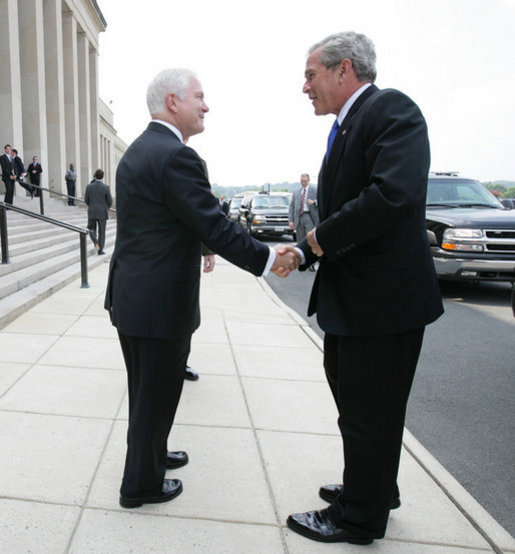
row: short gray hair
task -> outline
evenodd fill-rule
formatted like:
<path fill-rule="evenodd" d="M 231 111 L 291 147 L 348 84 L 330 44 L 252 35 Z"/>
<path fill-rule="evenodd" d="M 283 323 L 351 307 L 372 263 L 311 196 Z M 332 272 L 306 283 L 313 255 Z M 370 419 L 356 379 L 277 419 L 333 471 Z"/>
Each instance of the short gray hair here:
<path fill-rule="evenodd" d="M 329 69 L 333 69 L 345 58 L 350 59 L 357 77 L 360 82 L 374 82 L 377 74 L 375 65 L 376 61 L 376 57 L 374 45 L 370 39 L 364 35 L 353 32 L 341 32 L 329 36 L 315 44 L 309 50 L 309 54 L 321 47 L 321 62 Z"/>
<path fill-rule="evenodd" d="M 190 77 L 197 77 L 193 72 L 187 69 L 178 69 L 171 68 L 160 71 L 152 80 L 147 89 L 147 93 L 146 97 L 148 109 L 151 115 L 162 113 L 166 111 L 166 98 L 169 93 L 173 93 L 181 99 L 183 99 L 190 85 Z"/>

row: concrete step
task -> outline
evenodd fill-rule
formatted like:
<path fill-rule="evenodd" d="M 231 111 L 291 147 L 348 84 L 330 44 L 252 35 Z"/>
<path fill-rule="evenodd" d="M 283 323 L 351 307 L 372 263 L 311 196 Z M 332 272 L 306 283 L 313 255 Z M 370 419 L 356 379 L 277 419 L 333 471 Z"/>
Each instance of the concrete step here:
<path fill-rule="evenodd" d="M 4 327 L 22 314 L 30 308 L 45 299 L 58 290 L 80 277 L 81 273 L 80 262 L 68 266 L 45 277 L 4 298 L 0 299 L 0 329 Z M 98 256 L 96 252 L 88 256 L 88 271 L 101 264 L 108 262 L 112 253 L 112 246 L 107 247 L 107 244 L 105 249 L 106 255 L 102 256 Z"/>
<path fill-rule="evenodd" d="M 33 248 L 33 242 L 18 247 L 22 250 L 17 252 L 17 246 L 10 248 L 10 264 L 0 265 L 0 278 L 2 278 L 2 284 L 0 284 L 0 298 L 3 297 L 2 288 L 4 277 L 26 269 L 30 272 L 30 268 L 38 269 L 38 264 L 51 261 L 67 254 L 74 253 L 80 257 L 80 243 L 79 234 L 74 232 L 68 231 L 68 235 L 63 240 L 56 236 L 59 240 L 56 244 L 55 236 L 53 242 L 51 238 L 47 245 L 43 245 L 39 248 Z M 111 244 L 115 237 L 116 230 L 114 226 L 106 228 L 106 244 Z M 91 241 L 87 236 L 87 247 L 89 252 L 94 247 Z M 30 248 L 30 250 L 23 252 L 23 248 Z"/>
<path fill-rule="evenodd" d="M 25 311 L 81 275 L 80 258 L 80 242 L 78 233 L 8 210 L 7 215 L 10 264 L 0 265 L 0 328 L 13 320 Z M 45 215 L 81 228 L 86 229 L 87 223 L 87 209 L 78 206 L 69 207 L 64 203 L 53 198 L 45 198 Z M 107 223 L 106 233 L 105 256 L 98 256 L 89 237 L 87 238 L 88 270 L 108 260 L 114 246 L 116 231 L 116 220 L 112 218 Z M 16 196 L 13 205 L 39 214 L 39 201 L 28 197 Z"/>

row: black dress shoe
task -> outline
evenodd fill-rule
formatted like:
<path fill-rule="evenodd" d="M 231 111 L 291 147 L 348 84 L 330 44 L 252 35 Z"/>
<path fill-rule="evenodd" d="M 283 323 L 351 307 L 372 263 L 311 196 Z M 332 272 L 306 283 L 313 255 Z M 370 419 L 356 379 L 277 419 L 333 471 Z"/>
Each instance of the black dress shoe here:
<path fill-rule="evenodd" d="M 102 250 L 99 250 L 98 253 L 98 255 L 103 255 L 106 253 Z"/>
<path fill-rule="evenodd" d="M 319 490 L 319 496 L 327 502 L 332 504 L 343 491 L 343 485 L 336 484 L 322 486 Z M 398 496 L 392 499 L 390 509 L 395 509 L 399 508 L 401 504 L 400 497 Z"/>
<path fill-rule="evenodd" d="M 176 469 L 183 466 L 187 464 L 189 460 L 188 454 L 184 451 L 178 451 L 174 452 L 167 452 L 166 465 L 167 469 Z"/>
<path fill-rule="evenodd" d="M 347 531 L 336 526 L 329 517 L 327 508 L 326 510 L 314 511 L 290 515 L 287 520 L 288 527 L 294 531 L 308 538 L 321 542 L 346 542 L 351 544 L 366 545 L 372 543 L 374 539 L 369 537 L 361 536 L 356 536 Z"/>
<path fill-rule="evenodd" d="M 192 381 L 195 381 L 199 379 L 199 374 L 189 366 L 187 365 L 185 369 L 185 379 Z"/>
<path fill-rule="evenodd" d="M 160 503 L 169 501 L 178 496 L 182 491 L 182 484 L 180 480 L 176 479 L 164 479 L 161 493 L 154 496 L 136 497 L 127 497 L 120 495 L 119 504 L 125 508 L 136 508 L 148 503 Z"/>

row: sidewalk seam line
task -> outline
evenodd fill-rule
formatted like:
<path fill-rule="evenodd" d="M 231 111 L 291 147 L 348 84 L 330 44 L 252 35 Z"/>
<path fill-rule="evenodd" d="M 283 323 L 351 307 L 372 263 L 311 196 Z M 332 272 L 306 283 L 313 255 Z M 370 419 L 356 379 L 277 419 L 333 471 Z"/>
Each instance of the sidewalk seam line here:
<path fill-rule="evenodd" d="M 79 515 L 71 533 L 64 552 L 69 553 L 75 536 L 82 519 L 84 512 L 87 508 L 87 503 L 93 487 L 93 484 L 95 480 L 102 462 L 115 427 L 117 420 L 114 418 L 111 419 L 111 425 L 101 452 L 100 452 L 96 466 L 92 476 L 90 482 L 87 492 L 81 505 Z M 123 394 L 118 405 L 117 413 L 119 412 L 125 399 L 125 394 Z"/>
<path fill-rule="evenodd" d="M 276 527 L 278 530 L 283 548 L 285 554 L 289 554 L 289 549 L 281 526 L 279 512 L 277 504 L 270 481 L 270 477 L 266 468 L 264 457 L 254 421 L 251 412 L 245 389 L 243 385 L 242 377 L 239 370 L 239 366 L 235 355 L 225 316 L 225 312 L 222 309 L 222 317 L 225 331 L 229 342 L 229 346 L 235 367 L 240 388 L 244 401 L 251 428 L 259 458 L 269 496 L 271 500 L 274 513 L 276 520 Z"/>

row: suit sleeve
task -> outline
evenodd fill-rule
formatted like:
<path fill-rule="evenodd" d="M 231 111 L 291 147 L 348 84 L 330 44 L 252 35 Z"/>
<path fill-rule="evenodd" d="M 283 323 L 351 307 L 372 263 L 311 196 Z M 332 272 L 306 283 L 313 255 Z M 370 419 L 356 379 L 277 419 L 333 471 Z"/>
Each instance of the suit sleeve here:
<path fill-rule="evenodd" d="M 426 185 L 429 168 L 429 146 L 426 123 L 418 107 L 405 95 L 397 91 L 389 91 L 374 102 L 363 115 L 363 158 L 354 163 L 363 163 L 368 180 L 357 197 L 343 204 L 340 209 L 317 226 L 317 239 L 329 260 L 336 259 L 352 249 L 375 239 L 397 226 L 425 204 Z"/>
<path fill-rule="evenodd" d="M 267 246 L 249 236 L 241 227 L 236 225 L 225 217 L 216 198 L 212 195 L 210 185 L 205 175 L 205 170 L 200 159 L 194 150 L 188 147 L 184 147 L 172 153 L 165 168 L 162 179 L 165 201 L 168 207 L 175 217 L 196 234 L 205 246 L 212 251 L 220 255 L 232 263 L 256 275 L 261 275 L 266 267 L 270 251 Z"/>

